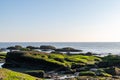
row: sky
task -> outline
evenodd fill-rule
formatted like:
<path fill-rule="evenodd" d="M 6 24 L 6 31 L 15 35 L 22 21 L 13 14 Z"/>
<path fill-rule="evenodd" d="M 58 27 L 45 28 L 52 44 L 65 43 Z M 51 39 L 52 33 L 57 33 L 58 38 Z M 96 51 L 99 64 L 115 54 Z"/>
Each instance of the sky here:
<path fill-rule="evenodd" d="M 0 33 L 1 39 L 0 37 L 0 42 L 120 42 L 120 0 L 0 0 Z"/>

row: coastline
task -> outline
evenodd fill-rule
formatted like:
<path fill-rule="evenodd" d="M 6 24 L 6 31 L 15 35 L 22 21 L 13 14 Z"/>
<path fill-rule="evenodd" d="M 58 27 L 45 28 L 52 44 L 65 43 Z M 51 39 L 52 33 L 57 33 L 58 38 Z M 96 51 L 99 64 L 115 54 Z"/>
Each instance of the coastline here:
<path fill-rule="evenodd" d="M 1 58 L 6 61 L 2 68 L 6 68 L 11 70 L 31 75 L 39 78 L 54 79 L 70 79 L 74 78 L 79 80 L 80 78 L 84 78 L 85 75 L 87 77 L 85 77 L 86 79 L 93 78 L 91 79 L 101 78 L 101 75 L 104 79 L 105 77 L 109 78 L 114 76 L 115 75 L 120 74 L 116 72 L 118 74 L 113 74 L 110 72 L 108 71 L 116 69 L 119 71 L 119 55 L 108 54 L 107 56 L 100 57 L 100 55 L 90 52 L 85 53 L 80 50 L 70 47 L 56 48 L 55 46 L 47 45 L 43 45 L 39 47 L 33 46 L 28 46 L 24 47 L 19 45 L 14 45 L 16 46 L 12 46 L 5 48 L 8 50 L 7 54 L 5 53 L 1 53 Z M 50 50 L 51 48 L 51 52 L 49 53 L 45 53 Z M 76 50 L 79 54 L 76 54 L 75 55 Z M 107 68 L 105 67 L 109 67 L 109 69 Z M 74 54 L 72 54 L 73 52 Z M 62 53 L 63 52 L 65 53 Z M 97 55 L 99 56 L 96 56 Z M 49 67 L 50 66 L 52 67 Z M 114 68 L 111 68 L 112 67 Z"/>

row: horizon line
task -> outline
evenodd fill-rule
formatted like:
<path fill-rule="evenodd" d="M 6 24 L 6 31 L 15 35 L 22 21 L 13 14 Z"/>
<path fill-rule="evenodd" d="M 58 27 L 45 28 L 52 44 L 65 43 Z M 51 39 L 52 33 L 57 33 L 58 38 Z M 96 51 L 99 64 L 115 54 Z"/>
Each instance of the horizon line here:
<path fill-rule="evenodd" d="M 18 41 L 4 41 L 6 42 L 2 41 L 4 42 L 0 41 L 0 43 L 90 43 L 94 42 L 95 43 L 96 42 L 101 43 L 105 43 L 103 42 L 107 43 L 111 42 L 118 43 L 118 40 L 117 42 L 113 41 L 103 41 L 105 42 L 101 41 L 82 41 L 78 42 L 74 41 L 76 42 L 72 41 L 67 42 L 69 41 L 60 41 L 62 42 L 58 41 L 27 41 L 29 42 L 25 41 L 20 41 L 22 42 Z M 120 41 L 119 40 L 119 42 L 120 42 Z"/>

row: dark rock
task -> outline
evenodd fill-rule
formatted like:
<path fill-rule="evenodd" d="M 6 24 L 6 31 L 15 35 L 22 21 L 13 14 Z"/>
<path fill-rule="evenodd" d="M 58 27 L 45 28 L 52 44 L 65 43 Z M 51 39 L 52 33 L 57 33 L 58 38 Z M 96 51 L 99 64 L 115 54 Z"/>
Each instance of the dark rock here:
<path fill-rule="evenodd" d="M 49 45 L 44 45 L 40 46 L 40 49 L 43 50 L 55 50 L 56 48 L 56 47 Z"/>
<path fill-rule="evenodd" d="M 43 78 L 45 77 L 45 72 L 40 70 L 36 71 L 31 71 L 25 72 L 28 74 L 36 77 Z"/>
<path fill-rule="evenodd" d="M 111 67 L 108 69 L 106 69 L 106 72 L 112 75 L 120 75 L 120 69 L 117 67 Z"/>
<path fill-rule="evenodd" d="M 25 68 L 38 69 L 48 71 L 56 69 L 66 70 L 68 68 L 66 66 L 52 62 L 45 60 L 47 59 L 39 58 L 34 58 L 35 53 L 36 55 L 39 54 L 37 55 L 42 54 L 46 54 L 47 56 L 47 53 L 38 52 L 30 51 L 14 51 L 12 52 L 8 52 L 6 58 L 6 62 L 3 67 L 9 67 L 7 68 L 11 67 L 14 68 L 14 67 L 18 68 L 17 67 Z"/>

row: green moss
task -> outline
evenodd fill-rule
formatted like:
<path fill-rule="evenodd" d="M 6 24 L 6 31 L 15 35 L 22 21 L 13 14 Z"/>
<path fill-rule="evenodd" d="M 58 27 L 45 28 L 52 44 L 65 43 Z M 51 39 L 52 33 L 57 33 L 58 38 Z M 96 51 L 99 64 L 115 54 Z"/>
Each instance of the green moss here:
<path fill-rule="evenodd" d="M 113 76 L 107 73 L 103 72 L 102 71 L 101 76 L 108 77 L 110 77 Z"/>
<path fill-rule="evenodd" d="M 79 76 L 95 76 L 96 75 L 95 72 L 89 71 L 83 71 L 79 73 Z"/>
<path fill-rule="evenodd" d="M 29 63 L 29 62 L 35 64 L 49 68 L 48 66 L 52 66 L 51 69 L 53 66 L 53 69 L 60 67 L 67 68 L 65 67 L 72 68 L 70 67 L 74 64 L 84 64 L 84 65 L 88 64 L 92 64 L 96 63 L 96 62 L 101 60 L 100 58 L 93 56 L 77 55 L 73 55 L 61 54 L 53 53 L 49 54 L 41 52 L 33 51 L 23 51 L 19 52 L 11 52 L 7 54 L 7 60 L 5 60 L 9 63 L 10 60 L 12 60 L 20 62 Z"/>
<path fill-rule="evenodd" d="M 6 52 L 0 52 L 0 59 L 2 60 L 6 58 Z"/>
<path fill-rule="evenodd" d="M 51 54 L 50 53 L 49 58 L 55 59 L 53 58 L 57 58 L 64 59 L 65 57 L 65 55 L 61 54 L 57 54 L 53 53 L 55 54 Z"/>
<path fill-rule="evenodd" d="M 7 69 L 0 69 L 0 76 L 2 79 L 3 80 L 35 80 L 38 79 L 29 75 L 17 72 L 12 71 Z M 39 78 L 38 80 L 40 80 Z"/>
<path fill-rule="evenodd" d="M 82 63 L 89 64 L 93 64 L 97 61 L 101 61 L 101 59 L 97 57 L 93 56 L 89 56 L 79 55 L 73 55 L 71 56 L 66 56 L 66 60 L 70 61 L 71 62 Z"/>

